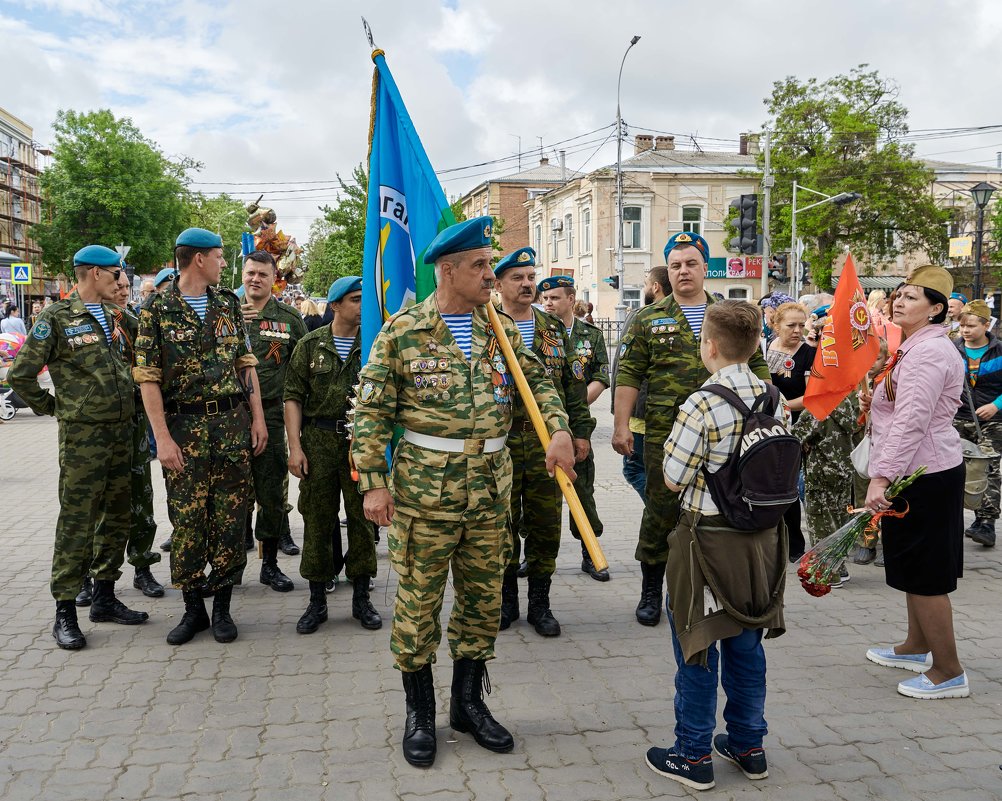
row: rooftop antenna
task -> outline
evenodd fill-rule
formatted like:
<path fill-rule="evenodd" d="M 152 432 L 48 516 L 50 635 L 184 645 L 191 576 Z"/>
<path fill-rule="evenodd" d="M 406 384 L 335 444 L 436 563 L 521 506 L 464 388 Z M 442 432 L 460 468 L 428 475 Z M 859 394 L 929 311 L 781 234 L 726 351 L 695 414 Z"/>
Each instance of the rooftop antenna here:
<path fill-rule="evenodd" d="M 695 134 L 690 134 L 690 139 L 692 144 L 696 151 L 700 154 L 704 153 L 703 149 L 699 145 Z"/>

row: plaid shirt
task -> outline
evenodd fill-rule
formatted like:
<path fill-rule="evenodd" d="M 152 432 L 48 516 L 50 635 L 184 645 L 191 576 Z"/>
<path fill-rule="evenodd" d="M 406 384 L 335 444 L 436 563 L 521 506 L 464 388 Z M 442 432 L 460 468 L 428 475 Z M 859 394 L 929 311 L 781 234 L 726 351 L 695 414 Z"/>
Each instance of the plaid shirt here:
<path fill-rule="evenodd" d="M 710 473 L 714 473 L 724 464 L 737 446 L 743 425 L 739 412 L 720 396 L 697 391 L 683 403 L 671 433 L 664 444 L 663 470 L 666 482 L 682 487 L 681 507 L 706 515 L 719 514 L 707 487 L 702 471 L 704 464 Z M 712 375 L 703 385 L 718 384 L 733 390 L 749 408 L 764 390 L 765 382 L 758 378 L 745 363 L 726 366 Z M 790 425 L 789 411 L 782 403 L 775 416 Z"/>

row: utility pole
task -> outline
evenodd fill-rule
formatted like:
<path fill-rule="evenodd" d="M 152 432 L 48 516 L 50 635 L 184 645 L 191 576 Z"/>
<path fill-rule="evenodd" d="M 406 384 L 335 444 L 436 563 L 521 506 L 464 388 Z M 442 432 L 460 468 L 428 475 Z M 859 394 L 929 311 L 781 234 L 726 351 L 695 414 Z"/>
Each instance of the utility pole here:
<path fill-rule="evenodd" d="M 763 244 L 762 255 L 761 297 L 765 297 L 769 290 L 769 265 L 771 258 L 771 238 L 770 231 L 771 209 L 771 188 L 775 185 L 771 172 L 770 132 L 767 128 L 764 132 L 764 165 L 763 188 L 762 229 Z"/>
<path fill-rule="evenodd" d="M 624 249 L 623 234 L 623 217 L 624 213 L 622 167 L 622 143 L 623 135 L 620 99 L 622 74 L 626 58 L 630 50 L 642 38 L 636 34 L 632 39 L 624 54 L 620 68 L 617 83 L 617 112 L 616 116 L 617 150 L 616 186 L 617 194 L 617 227 L 616 272 L 618 279 L 618 303 L 616 307 L 617 321 L 622 325 L 626 319 Z"/>

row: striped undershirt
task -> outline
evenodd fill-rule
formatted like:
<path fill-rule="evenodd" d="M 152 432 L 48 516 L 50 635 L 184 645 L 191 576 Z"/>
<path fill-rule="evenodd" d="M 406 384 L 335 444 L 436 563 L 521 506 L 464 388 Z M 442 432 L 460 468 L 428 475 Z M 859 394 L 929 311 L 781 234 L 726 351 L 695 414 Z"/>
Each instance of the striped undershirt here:
<path fill-rule="evenodd" d="M 112 335 L 111 330 L 101 303 L 84 303 L 87 310 L 97 319 L 105 333 L 107 340 L 110 344 Z"/>
<path fill-rule="evenodd" d="M 184 295 L 183 298 L 196 313 L 199 316 L 200 320 L 204 322 L 207 310 L 207 294 L 203 294 L 199 296 L 190 296 Z"/>
<path fill-rule="evenodd" d="M 468 360 L 471 358 L 472 348 L 472 312 L 464 314 L 442 314 L 441 316 L 455 339 L 460 350 Z"/>
<path fill-rule="evenodd" d="M 347 337 L 333 336 L 334 345 L 337 352 L 342 361 L 347 361 L 349 354 L 354 343 L 354 337 Z"/>
<path fill-rule="evenodd" d="M 697 340 L 699 339 L 702 324 L 706 308 L 706 303 L 694 306 L 688 306 L 680 305 L 680 308 Z"/>
<path fill-rule="evenodd" d="M 515 321 L 526 348 L 532 349 L 534 345 L 535 321 L 534 317 L 528 320 L 522 321 Z"/>

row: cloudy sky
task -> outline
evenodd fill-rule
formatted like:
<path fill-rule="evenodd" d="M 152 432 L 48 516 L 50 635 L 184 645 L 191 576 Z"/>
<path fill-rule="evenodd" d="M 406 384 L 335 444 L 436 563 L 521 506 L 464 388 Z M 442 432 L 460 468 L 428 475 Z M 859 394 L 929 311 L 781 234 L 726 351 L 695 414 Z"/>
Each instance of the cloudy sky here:
<path fill-rule="evenodd" d="M 204 164 L 195 188 L 253 199 L 262 191 L 286 230 L 304 239 L 318 206 L 335 199 L 334 180 L 366 157 L 372 64 L 359 17 L 367 17 L 434 165 L 449 196 L 458 195 L 488 177 L 515 171 L 521 146 L 523 168 L 566 148 L 568 168 L 593 169 L 616 160 L 610 135 L 615 117 L 617 70 L 631 36 L 641 35 L 623 70 L 622 109 L 631 133 L 674 132 L 680 145 L 692 134 L 707 148 L 731 148 L 740 132 L 760 128 L 767 120 L 762 100 L 783 76 L 827 78 L 865 62 L 897 82 L 914 131 L 1002 124 L 1002 82 L 998 82 L 997 47 L 1002 38 L 1002 4 L 988 0 L 751 0 L 705 3 L 628 0 L 288 0 L 284 4 L 259 0 L 0 0 L 0 38 L 4 43 L 5 78 L 0 105 L 34 127 L 36 141 L 49 145 L 56 110 L 108 108 L 130 118 L 168 154 L 191 156 Z M 1002 140 L 999 130 L 983 135 L 955 135 L 918 141 L 919 154 L 945 160 L 993 165 Z"/>

